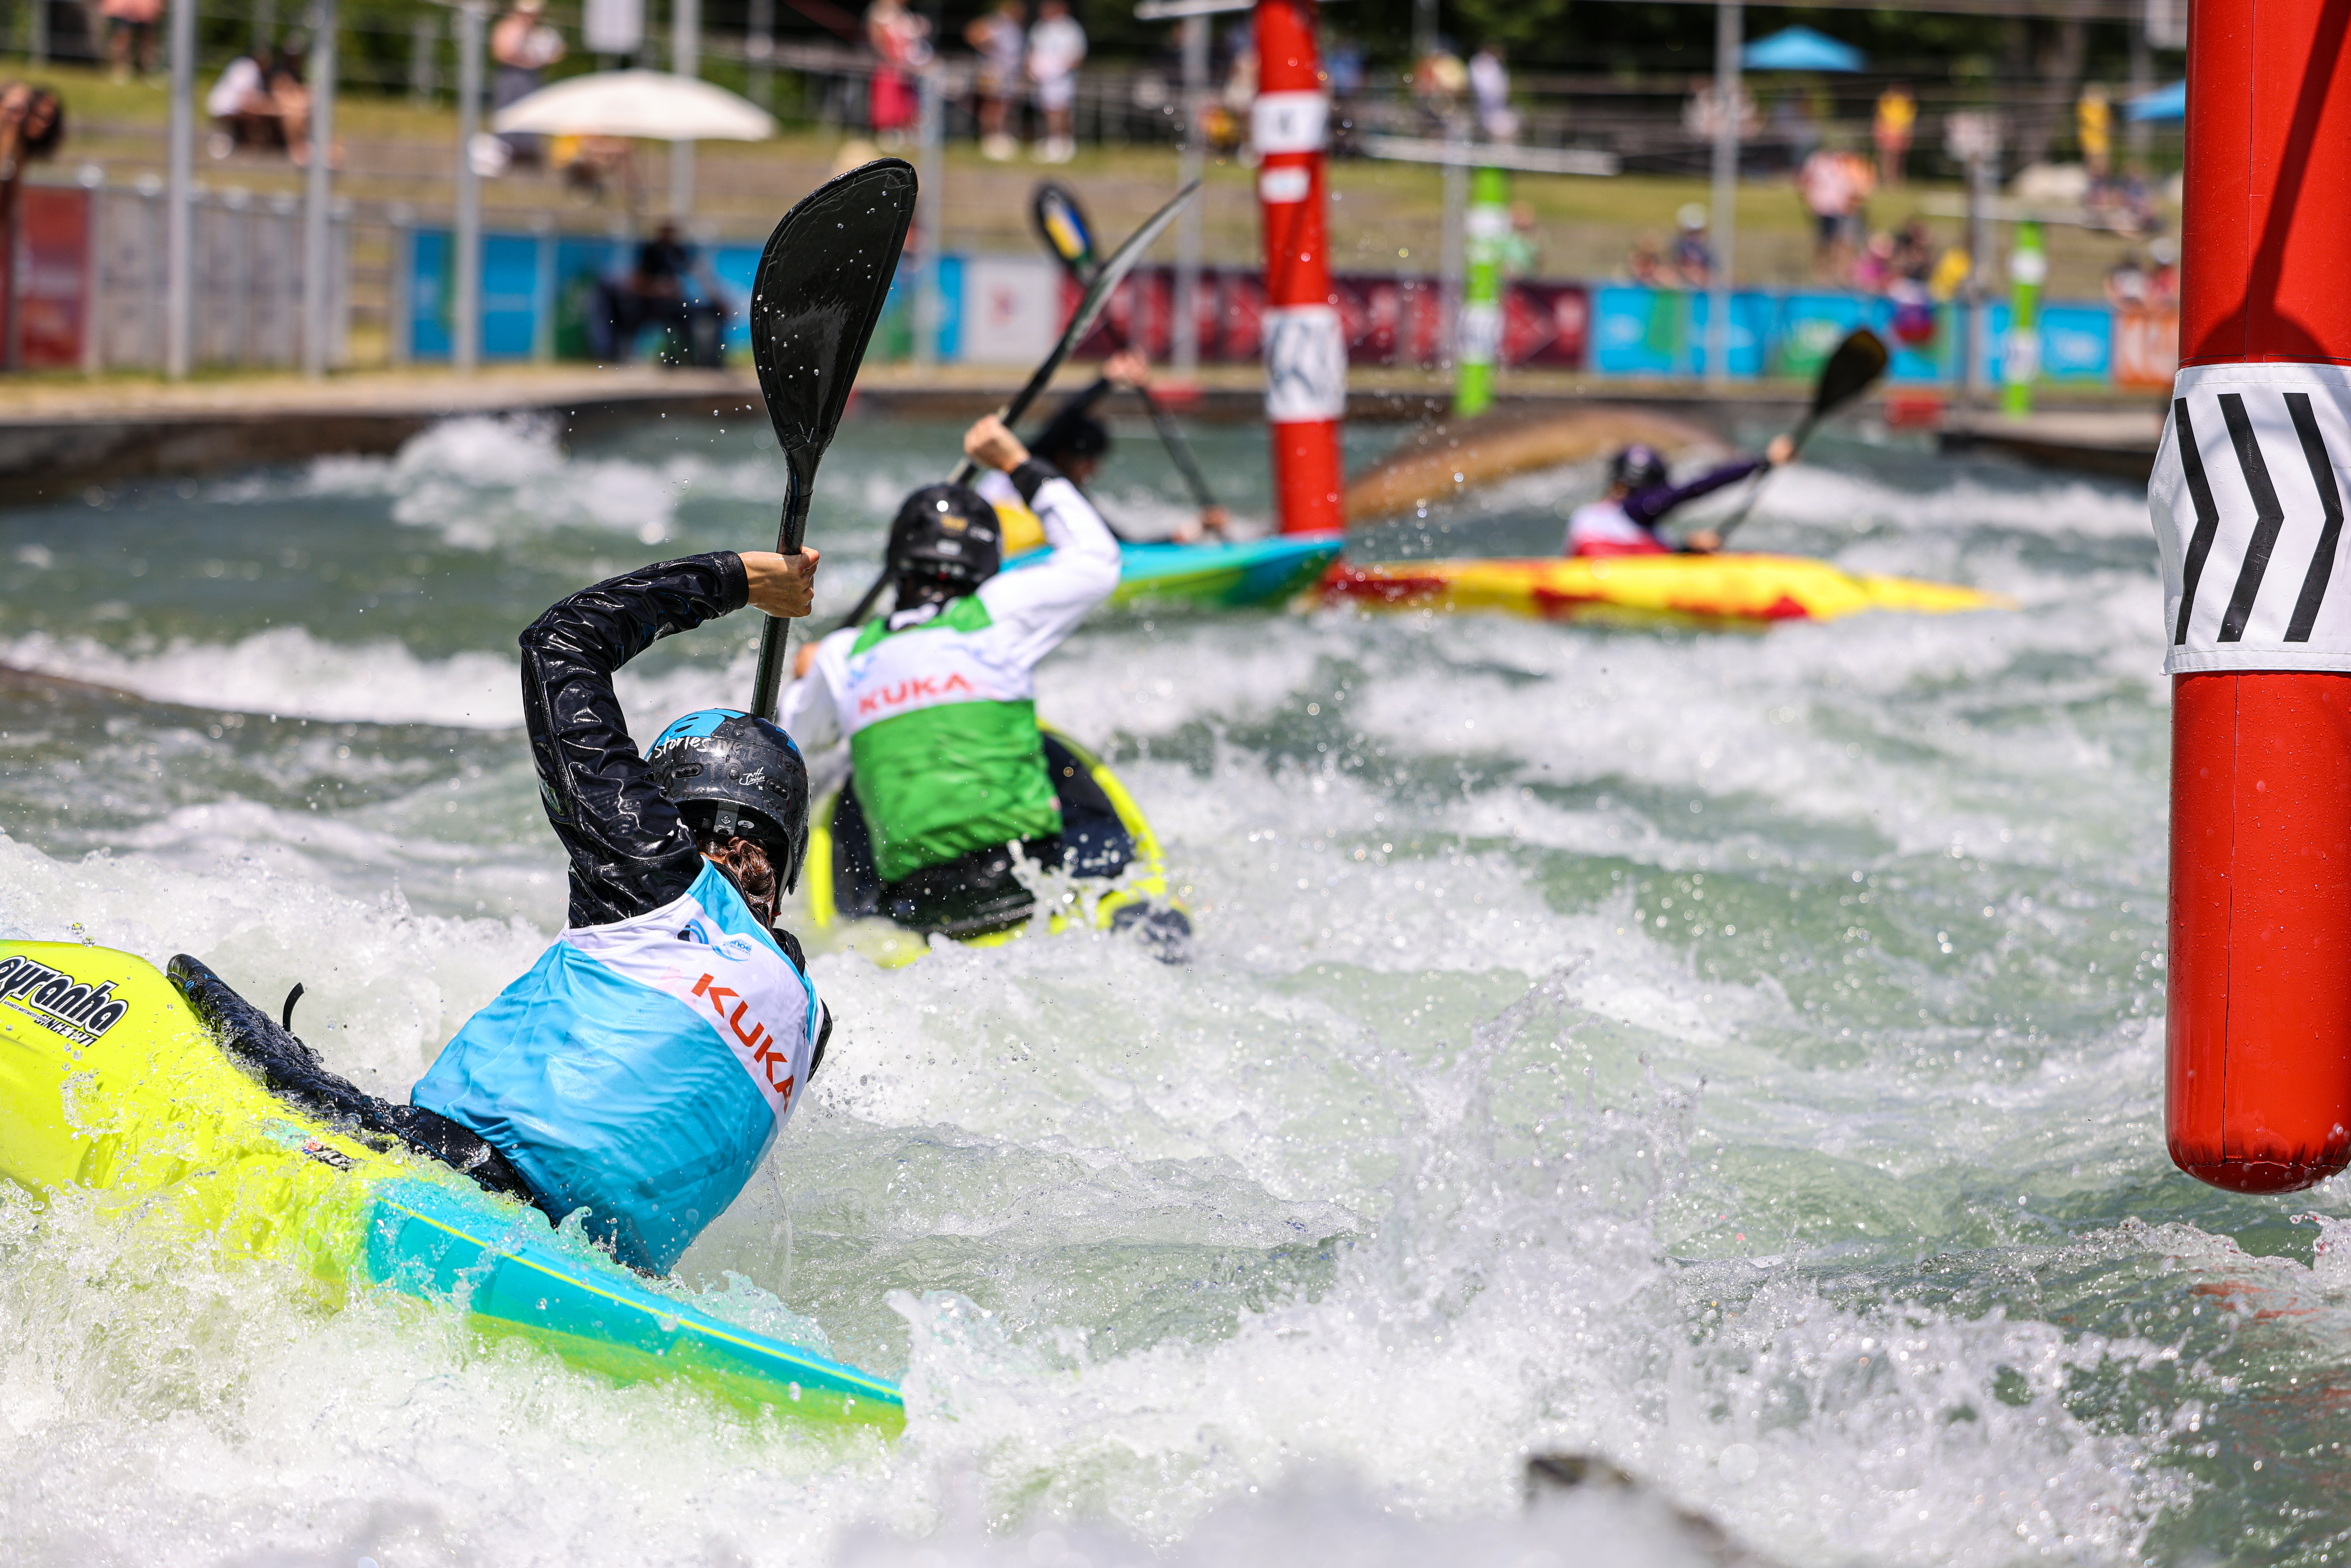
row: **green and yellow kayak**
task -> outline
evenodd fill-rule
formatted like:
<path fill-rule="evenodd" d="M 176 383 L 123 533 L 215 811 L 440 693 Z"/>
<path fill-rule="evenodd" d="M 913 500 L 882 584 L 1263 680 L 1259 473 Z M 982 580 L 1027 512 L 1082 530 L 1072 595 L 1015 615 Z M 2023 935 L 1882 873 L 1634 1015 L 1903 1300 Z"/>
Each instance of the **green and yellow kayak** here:
<path fill-rule="evenodd" d="M 1088 897 L 1073 887 L 1062 894 L 1061 904 L 1041 913 L 1050 934 L 1081 927 L 1119 931 L 1138 924 L 1165 956 L 1179 957 L 1189 933 L 1188 919 L 1169 897 L 1164 855 L 1152 827 L 1125 787 L 1099 758 L 1050 726 L 1040 726 L 1048 769 L 1063 811 L 1066 870 L 1077 883 L 1103 882 L 1099 896 Z M 928 952 L 928 938 L 882 917 L 882 892 L 862 810 L 846 783 L 814 805 L 804 874 L 810 924 L 819 935 L 810 946 L 849 947 L 883 967 L 903 967 Z M 957 938 L 969 946 L 992 947 L 1027 936 L 1040 923 L 1034 915 L 1023 925 Z"/>
<path fill-rule="evenodd" d="M 350 1289 L 384 1288 L 465 1312 L 478 1330 L 534 1343 L 579 1366 L 623 1382 L 672 1380 L 813 1422 L 902 1429 L 904 1403 L 891 1382 L 714 1316 L 668 1287 L 627 1270 L 524 1204 L 487 1194 L 457 1171 L 402 1151 L 382 1152 L 298 1112 L 239 1071 L 171 979 L 141 957 L 77 943 L 0 943 L 0 1176 L 37 1193 L 78 1187 L 106 1194 L 125 1225 L 162 1228 L 162 1245 L 206 1248 L 226 1257 L 289 1259 L 336 1299 Z"/>
<path fill-rule="evenodd" d="M 1760 628 L 1784 622 L 1834 619 L 1868 611 L 1938 613 L 2014 606 L 2006 597 L 1965 587 L 1845 570 L 1817 559 L 1721 552 L 1709 555 L 1657 554 L 1594 559 L 1439 559 L 1333 565 L 1316 588 L 1320 601 L 1373 609 L 1501 612 L 1542 619 Z"/>

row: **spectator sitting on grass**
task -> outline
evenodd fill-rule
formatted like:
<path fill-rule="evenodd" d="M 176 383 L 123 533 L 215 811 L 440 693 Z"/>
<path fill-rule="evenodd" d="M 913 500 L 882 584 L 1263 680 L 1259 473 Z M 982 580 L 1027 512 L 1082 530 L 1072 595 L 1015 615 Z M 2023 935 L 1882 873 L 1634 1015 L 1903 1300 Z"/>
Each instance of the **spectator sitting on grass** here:
<path fill-rule="evenodd" d="M 283 121 L 269 86 L 274 57 L 266 45 L 256 45 L 252 50 L 233 59 L 224 69 L 206 96 L 206 111 L 214 128 L 208 139 L 208 150 L 214 160 L 225 159 L 240 148 L 284 151 L 287 142 Z"/>

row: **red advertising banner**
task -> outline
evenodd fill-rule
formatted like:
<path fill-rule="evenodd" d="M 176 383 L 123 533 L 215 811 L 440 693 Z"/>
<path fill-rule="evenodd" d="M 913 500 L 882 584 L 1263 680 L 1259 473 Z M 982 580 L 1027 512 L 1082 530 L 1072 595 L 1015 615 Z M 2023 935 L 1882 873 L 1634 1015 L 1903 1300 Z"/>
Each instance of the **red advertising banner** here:
<path fill-rule="evenodd" d="M 14 365 L 23 369 L 76 368 L 82 364 L 89 274 L 89 193 L 75 187 L 26 186 L 19 191 L 13 275 Z"/>
<path fill-rule="evenodd" d="M 1424 275 L 1355 274 L 1333 276 L 1329 285 L 1351 365 L 1435 365 L 1442 361 L 1442 301 L 1438 279 Z M 1584 366 L 1589 339 L 1590 295 L 1583 284 L 1518 280 L 1505 284 L 1503 364 L 1575 369 Z M 1198 354 L 1204 363 L 1250 363 L 1261 357 L 1265 293 L 1261 275 L 1254 268 L 1203 267 L 1196 304 Z M 1120 340 L 1137 343 L 1155 361 L 1164 361 L 1172 341 L 1175 308 L 1173 267 L 1140 267 L 1115 290 L 1101 321 L 1074 351 L 1081 361 L 1106 358 Z M 1080 291 L 1073 283 L 1064 289 L 1064 310 L 1074 309 Z"/>

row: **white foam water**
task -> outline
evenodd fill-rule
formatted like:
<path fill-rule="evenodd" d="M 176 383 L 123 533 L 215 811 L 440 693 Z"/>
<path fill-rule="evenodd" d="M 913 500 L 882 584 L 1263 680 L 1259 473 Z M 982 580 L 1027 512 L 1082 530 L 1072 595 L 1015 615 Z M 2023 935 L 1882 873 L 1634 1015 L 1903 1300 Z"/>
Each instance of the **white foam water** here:
<path fill-rule="evenodd" d="M 88 1197 L 0 1195 L 0 1508 L 12 1563 L 1020 1564 L 1580 1563 L 2328 1562 L 2348 1538 L 2330 1404 L 2351 1339 L 2340 1196 L 2229 1199 L 2169 1175 L 2159 1142 L 2165 686 L 2144 504 L 2123 492 L 1849 443 L 1772 479 L 1746 543 L 1999 588 L 2022 609 L 1702 636 L 1343 612 L 1097 619 L 1040 673 L 1042 711 L 1110 756 L 1155 822 L 1199 933 L 1186 967 L 1104 935 L 939 950 L 895 972 L 820 938 L 811 971 L 841 1020 L 824 1074 L 764 1170 L 678 1270 L 716 1309 L 904 1379 L 910 1422 L 897 1442 L 820 1435 L 671 1385 L 616 1386 L 422 1303 L 369 1292 L 327 1302 L 281 1266 L 162 1253 Z M 544 427 L 469 420 L 426 434 L 398 456 L 0 517 L 0 552 L 46 586 L 0 612 L 0 662 L 103 687 L 0 687 L 0 932 L 202 956 L 264 1006 L 302 981 L 301 1032 L 356 1082 L 395 1097 L 564 921 L 563 876 L 522 747 L 513 635 L 565 587 L 662 553 L 758 539 L 774 526 L 776 456 L 745 431 L 561 449 Z M 951 428 L 853 419 L 828 459 L 818 516 L 828 606 L 847 608 L 902 491 L 946 465 Z M 635 734 L 748 686 L 749 626 L 668 640 L 621 682 Z M 212 528 L 221 573 L 127 590 L 89 563 L 144 535 Z M 1576 474 L 1520 482 L 1447 538 L 1551 530 Z M 1157 519 L 1187 506 L 1128 432 L 1106 491 Z M 1528 1459 L 1581 1455 L 1635 1478 L 1524 1501 Z M 1240 490 L 1264 469 L 1257 435 L 1205 431 L 1203 455 Z"/>

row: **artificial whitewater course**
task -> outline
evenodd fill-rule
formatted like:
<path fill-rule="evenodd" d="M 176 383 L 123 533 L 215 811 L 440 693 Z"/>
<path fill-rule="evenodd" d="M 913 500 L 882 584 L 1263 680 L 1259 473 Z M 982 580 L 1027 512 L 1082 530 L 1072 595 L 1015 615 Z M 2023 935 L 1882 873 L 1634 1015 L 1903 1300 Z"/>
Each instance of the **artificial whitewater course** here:
<path fill-rule="evenodd" d="M 659 1288 L 674 1306 L 898 1383 L 904 1429 L 815 1424 L 684 1378 L 611 1376 L 399 1290 L 329 1291 L 294 1261 L 173 1246 L 92 1192 L 0 1190 L 0 1531 L 11 1563 L 1141 1564 L 2299 1563 L 2338 1561 L 2351 1534 L 2339 1416 L 2351 1354 L 2351 1207 L 2335 1186 L 2282 1200 L 2225 1196 L 2172 1171 L 2160 1137 L 2167 705 L 2160 590 L 2143 495 L 1936 457 L 1863 432 L 1822 440 L 1770 486 L 1742 545 L 2008 595 L 2015 607 L 1719 632 L 1364 611 L 1102 612 L 1040 671 L 1040 714 L 1109 762 L 1149 818 L 1195 933 L 1188 964 L 1089 929 L 880 967 L 844 937 L 812 934 L 812 970 L 841 1020 L 825 1070 L 761 1174 Z M 390 459 L 112 491 L 1 517 L 0 936 L 198 957 L 269 1011 L 300 981 L 299 1032 L 362 1088 L 399 1100 L 461 1022 L 536 958 L 564 915 L 564 875 L 521 737 L 515 634 L 562 593 L 647 560 L 771 538 L 783 465 L 755 423 L 565 449 L 529 424 L 457 422 Z M 823 467 L 810 539 L 826 552 L 820 615 L 856 597 L 901 495 L 947 468 L 956 428 L 851 417 Z M 1350 545 L 1366 559 L 1547 553 L 1598 472 L 1535 475 Z M 657 647 L 621 677 L 638 738 L 684 709 L 746 700 L 757 626 L 750 616 Z M 1113 521 L 1165 529 L 1179 515 L 1173 471 L 1131 434 L 1099 488 Z M 1521 1479 L 1531 1455 L 1588 1456 L 1636 1479 L 1528 1507 Z M 1203 430 L 1203 457 L 1237 492 L 1266 485 L 1261 430 Z M 1351 431 L 1357 463 L 1395 434 Z"/>

